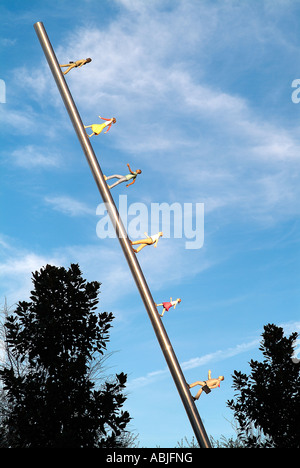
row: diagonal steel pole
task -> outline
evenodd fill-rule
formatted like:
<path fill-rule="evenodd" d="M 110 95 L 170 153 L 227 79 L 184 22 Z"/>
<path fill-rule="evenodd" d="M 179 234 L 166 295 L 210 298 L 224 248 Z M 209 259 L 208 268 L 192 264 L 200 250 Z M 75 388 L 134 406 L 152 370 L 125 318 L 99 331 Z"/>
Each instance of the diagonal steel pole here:
<path fill-rule="evenodd" d="M 127 233 L 121 220 L 113 199 L 105 181 L 99 164 L 75 104 L 60 67 L 44 26 L 42 22 L 38 22 L 33 25 L 56 83 L 89 165 L 94 178 L 120 242 L 124 254 L 143 301 L 162 351 L 178 391 L 200 447 L 203 448 L 211 448 L 210 442 L 186 382 L 178 361 L 160 317 L 138 261 L 130 243 Z"/>

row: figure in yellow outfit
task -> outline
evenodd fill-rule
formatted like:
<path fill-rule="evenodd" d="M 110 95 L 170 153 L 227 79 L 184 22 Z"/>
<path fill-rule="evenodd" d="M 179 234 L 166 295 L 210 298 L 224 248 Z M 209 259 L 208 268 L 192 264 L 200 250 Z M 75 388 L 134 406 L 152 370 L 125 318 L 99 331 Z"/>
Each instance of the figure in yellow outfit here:
<path fill-rule="evenodd" d="M 93 133 L 87 136 L 89 136 L 90 137 L 94 135 L 99 135 L 107 126 L 107 130 L 103 133 L 107 133 L 110 129 L 112 124 L 116 123 L 116 119 L 115 118 L 107 119 L 100 116 L 98 118 L 107 121 L 101 124 L 94 124 L 86 126 L 84 127 L 87 128 L 91 128 Z"/>
<path fill-rule="evenodd" d="M 163 234 L 162 232 L 158 232 L 157 234 L 150 237 L 147 233 L 143 233 L 147 236 L 145 239 L 134 241 L 130 241 L 132 245 L 141 244 L 137 249 L 133 249 L 134 252 L 137 253 L 147 245 L 151 245 L 154 244 L 154 247 L 157 247 L 157 244 L 160 237 L 164 235 Z"/>
<path fill-rule="evenodd" d="M 68 69 L 62 73 L 64 74 L 64 75 L 68 73 L 71 69 L 79 67 L 79 68 L 86 64 L 87 63 L 91 62 L 93 60 L 90 58 L 86 58 L 88 59 L 84 59 L 76 61 L 75 62 L 71 61 L 67 64 L 60 65 L 60 67 L 68 67 Z"/>
<path fill-rule="evenodd" d="M 197 385 L 198 385 L 202 386 L 194 398 L 194 400 L 198 400 L 203 390 L 206 393 L 210 393 L 212 388 L 220 387 L 220 382 L 224 380 L 224 376 L 220 376 L 216 379 L 212 379 L 211 376 L 211 372 L 209 369 L 208 374 L 208 380 L 206 381 L 198 381 L 193 383 L 189 385 L 189 388 L 192 388 Z"/>
<path fill-rule="evenodd" d="M 162 314 L 159 315 L 161 316 L 162 318 L 166 310 L 168 311 L 171 307 L 174 307 L 175 310 L 177 304 L 181 302 L 181 299 L 179 298 L 174 301 L 172 301 L 172 297 L 170 297 L 170 302 L 165 302 L 158 304 L 155 305 L 158 306 L 163 306 Z"/>

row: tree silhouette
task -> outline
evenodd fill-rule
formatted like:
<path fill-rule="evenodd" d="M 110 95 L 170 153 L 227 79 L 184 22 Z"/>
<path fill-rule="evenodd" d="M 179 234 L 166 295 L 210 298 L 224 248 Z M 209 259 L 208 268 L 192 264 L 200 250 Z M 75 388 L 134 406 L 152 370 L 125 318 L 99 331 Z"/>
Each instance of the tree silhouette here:
<path fill-rule="evenodd" d="M 126 399 L 122 392 L 125 387 L 127 377 L 124 373 L 120 373 L 110 380 L 103 381 L 98 389 L 90 378 L 90 368 L 93 362 L 104 354 L 109 337 L 109 331 L 113 317 L 112 313 L 96 313 L 100 283 L 83 280 L 78 264 L 72 264 L 69 269 L 48 265 L 33 274 L 34 289 L 31 293 L 30 302 L 19 302 L 14 313 L 5 318 L 6 342 L 11 358 L 0 372 L 5 393 L 6 405 L 0 428 L 0 432 L 7 447 L 20 448 L 84 448 L 117 447 L 126 426 L 130 419 L 129 414 L 121 409 Z"/>
<path fill-rule="evenodd" d="M 263 340 L 259 349 L 265 358 L 263 362 L 250 360 L 251 372 L 250 376 L 234 370 L 233 381 L 233 386 L 239 393 L 235 400 L 227 401 L 228 405 L 233 411 L 239 426 L 238 436 L 243 440 L 247 447 L 300 448 L 300 364 L 293 357 L 295 341 L 299 334 L 293 333 L 288 337 L 284 337 L 283 329 L 272 324 L 264 326 Z M 254 429 L 258 431 L 258 436 L 254 435 Z M 264 438 L 260 437 L 263 430 Z"/>

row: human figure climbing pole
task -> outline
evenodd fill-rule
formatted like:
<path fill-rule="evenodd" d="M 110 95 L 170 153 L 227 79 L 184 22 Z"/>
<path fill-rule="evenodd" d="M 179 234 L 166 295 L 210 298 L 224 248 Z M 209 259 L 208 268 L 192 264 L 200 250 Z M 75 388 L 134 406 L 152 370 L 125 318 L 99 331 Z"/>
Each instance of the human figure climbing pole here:
<path fill-rule="evenodd" d="M 181 299 L 179 298 L 174 301 L 173 302 L 172 297 L 170 297 L 170 302 L 163 302 L 159 304 L 156 304 L 156 306 L 163 306 L 163 309 L 161 314 L 160 315 L 162 318 L 165 312 L 166 311 L 170 311 L 168 310 L 172 307 L 176 308 L 177 304 L 179 304 L 181 301 Z"/>
<path fill-rule="evenodd" d="M 116 119 L 114 118 L 109 119 L 99 116 L 100 119 L 105 120 L 105 122 L 101 124 L 95 124 L 84 126 L 84 128 L 91 128 L 93 133 L 87 136 L 91 137 L 94 135 L 98 135 L 106 128 L 108 129 L 103 133 L 107 133 L 110 129 L 112 125 L 116 123 Z"/>
<path fill-rule="evenodd" d="M 224 376 L 220 376 L 216 379 L 212 379 L 211 376 L 211 372 L 209 369 L 208 374 L 208 380 L 206 381 L 197 381 L 189 385 L 189 388 L 192 388 L 198 385 L 202 386 L 194 398 L 194 400 L 198 400 L 203 391 L 208 394 L 212 391 L 210 390 L 215 388 L 220 387 L 220 382 L 224 380 Z"/>
<path fill-rule="evenodd" d="M 91 57 L 86 59 L 84 59 L 76 61 L 71 61 L 67 64 L 63 64 L 59 66 L 63 68 L 65 67 L 69 67 L 63 73 L 65 76 L 71 69 L 76 68 L 80 68 L 88 63 L 92 61 Z"/>
<path fill-rule="evenodd" d="M 131 182 L 126 185 L 126 187 L 128 187 L 133 184 L 135 183 L 137 175 L 142 173 L 143 172 L 139 169 L 135 170 L 137 171 L 132 171 L 129 164 L 127 164 L 130 173 L 124 176 L 116 174 L 109 176 L 108 177 L 104 175 L 104 179 L 106 180 L 110 180 L 115 178 L 119 180 L 111 185 L 107 185 L 110 189 L 124 182 L 126 182 L 132 180 Z"/>
<path fill-rule="evenodd" d="M 149 237 L 147 233 L 144 234 L 147 236 L 145 239 L 143 239 L 135 241 L 130 241 L 132 245 L 135 245 L 140 244 L 140 245 L 137 249 L 133 249 L 134 252 L 137 253 L 145 247 L 145 246 L 154 244 L 154 247 L 157 247 L 157 245 L 159 238 L 163 236 L 163 234 L 162 232 L 158 232 L 157 234 L 150 236 Z"/>

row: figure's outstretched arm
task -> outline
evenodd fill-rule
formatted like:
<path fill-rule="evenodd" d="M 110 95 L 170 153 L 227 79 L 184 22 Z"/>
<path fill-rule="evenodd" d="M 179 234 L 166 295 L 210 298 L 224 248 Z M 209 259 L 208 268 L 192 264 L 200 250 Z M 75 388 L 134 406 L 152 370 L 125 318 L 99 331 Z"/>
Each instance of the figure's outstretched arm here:
<path fill-rule="evenodd" d="M 107 133 L 110 129 L 111 127 L 111 123 L 107 128 L 107 130 L 103 133 Z"/>
<path fill-rule="evenodd" d="M 132 179 L 134 180 L 130 183 L 125 186 L 128 187 L 133 184 L 135 183 L 135 179 Z"/>
<path fill-rule="evenodd" d="M 127 162 L 127 166 L 131 174 L 133 174 L 133 171 L 131 169 L 129 164 Z"/>

